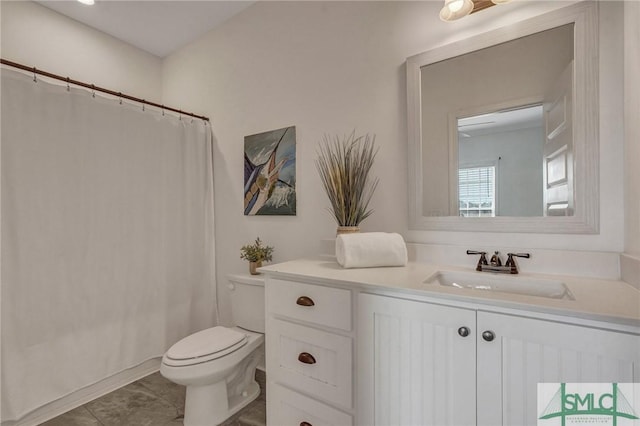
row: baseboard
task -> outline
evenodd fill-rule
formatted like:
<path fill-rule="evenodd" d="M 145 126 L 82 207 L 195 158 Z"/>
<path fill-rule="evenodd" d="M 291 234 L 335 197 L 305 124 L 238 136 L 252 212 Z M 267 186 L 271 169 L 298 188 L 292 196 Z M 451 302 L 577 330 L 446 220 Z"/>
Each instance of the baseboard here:
<path fill-rule="evenodd" d="M 621 279 L 639 290 L 640 290 L 640 258 L 632 256 L 628 254 L 622 253 L 620 256 Z"/>
<path fill-rule="evenodd" d="M 1 423 L 1 426 L 35 426 L 47 421 L 115 390 L 142 378 L 159 370 L 161 358 L 154 358 L 139 365 L 116 374 L 99 382 L 81 389 L 57 400 L 36 409 L 17 421 L 6 421 Z"/>

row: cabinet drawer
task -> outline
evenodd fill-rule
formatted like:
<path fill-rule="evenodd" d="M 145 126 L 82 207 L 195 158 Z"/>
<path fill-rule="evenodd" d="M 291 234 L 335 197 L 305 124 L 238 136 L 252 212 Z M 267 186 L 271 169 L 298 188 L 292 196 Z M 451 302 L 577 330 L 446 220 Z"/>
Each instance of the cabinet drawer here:
<path fill-rule="evenodd" d="M 268 424 L 282 426 L 299 426 L 307 423 L 313 426 L 349 426 L 353 424 L 353 420 L 352 416 L 337 410 L 331 407 L 293 391 L 275 384 L 269 390 Z"/>
<path fill-rule="evenodd" d="M 352 339 L 280 320 L 270 318 L 267 333 L 267 368 L 270 380 L 281 383 L 305 393 L 339 405 L 348 408 L 352 408 Z"/>
<path fill-rule="evenodd" d="M 267 280 L 267 305 L 270 313 L 321 325 L 349 331 L 351 330 L 351 291 L 343 289 L 272 279 Z M 306 302 L 310 304 L 309 299 L 313 306 L 304 306 L 305 301 L 298 302 L 300 297 L 307 298 Z"/>

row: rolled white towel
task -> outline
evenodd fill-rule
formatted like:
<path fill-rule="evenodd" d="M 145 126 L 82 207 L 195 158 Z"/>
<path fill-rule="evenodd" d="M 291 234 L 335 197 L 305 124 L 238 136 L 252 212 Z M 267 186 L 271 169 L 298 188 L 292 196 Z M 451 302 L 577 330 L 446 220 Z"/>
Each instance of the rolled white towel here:
<path fill-rule="evenodd" d="M 338 263 L 344 268 L 359 268 L 393 266 L 405 266 L 407 263 L 407 249 L 403 237 L 396 233 L 371 232 L 367 233 L 358 233 L 337 235 L 335 251 Z"/>

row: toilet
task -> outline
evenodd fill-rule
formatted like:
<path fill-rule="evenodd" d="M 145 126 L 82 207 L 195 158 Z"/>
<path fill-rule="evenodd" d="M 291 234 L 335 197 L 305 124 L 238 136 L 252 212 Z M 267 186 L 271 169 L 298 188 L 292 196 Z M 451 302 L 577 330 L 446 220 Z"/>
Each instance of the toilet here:
<path fill-rule="evenodd" d="M 218 425 L 254 400 L 260 393 L 260 388 L 255 379 L 255 370 L 262 357 L 262 347 L 264 340 L 264 281 L 260 278 L 237 276 L 229 276 L 228 286 L 231 296 L 231 306 L 235 327 L 218 326 L 203 330 L 186 337 L 174 344 L 163 356 L 160 372 L 168 380 L 186 386 L 184 426 L 211 426 Z"/>

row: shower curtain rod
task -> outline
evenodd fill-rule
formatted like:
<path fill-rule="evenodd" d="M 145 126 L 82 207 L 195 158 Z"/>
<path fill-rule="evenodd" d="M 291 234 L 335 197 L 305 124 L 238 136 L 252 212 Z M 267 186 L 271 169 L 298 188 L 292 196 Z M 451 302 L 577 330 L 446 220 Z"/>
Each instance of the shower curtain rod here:
<path fill-rule="evenodd" d="M 90 84 L 75 80 L 55 74 L 40 70 L 35 67 L 29 67 L 15 62 L 0 58 L 0 63 L 9 66 L 44 76 L 78 86 L 105 93 L 110 95 L 140 103 L 160 108 L 169 111 L 196 118 L 209 122 L 209 118 L 208 117 L 195 114 L 152 102 L 119 92 L 114 91 Z"/>

